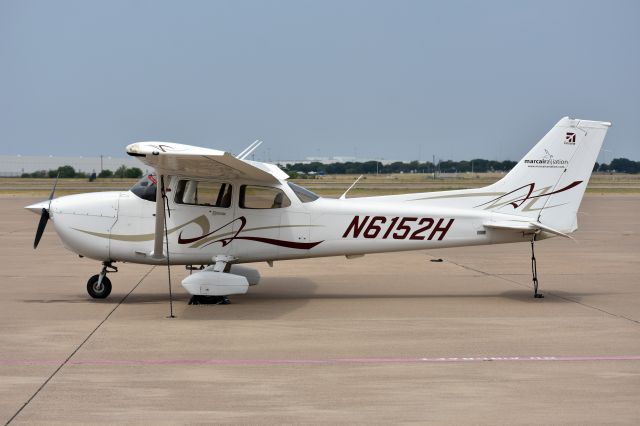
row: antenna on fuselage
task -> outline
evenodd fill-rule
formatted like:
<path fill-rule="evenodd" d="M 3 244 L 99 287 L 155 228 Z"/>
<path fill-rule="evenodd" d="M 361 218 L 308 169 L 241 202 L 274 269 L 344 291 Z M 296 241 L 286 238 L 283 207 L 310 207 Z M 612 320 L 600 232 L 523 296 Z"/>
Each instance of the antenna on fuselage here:
<path fill-rule="evenodd" d="M 256 140 L 244 150 L 235 157 L 241 160 L 243 160 L 247 157 L 253 152 L 261 145 L 263 141 L 259 140 Z"/>
<path fill-rule="evenodd" d="M 341 199 L 346 199 L 346 196 L 348 192 L 352 189 L 363 176 L 364 175 L 360 175 L 350 187 L 338 198 Z"/>

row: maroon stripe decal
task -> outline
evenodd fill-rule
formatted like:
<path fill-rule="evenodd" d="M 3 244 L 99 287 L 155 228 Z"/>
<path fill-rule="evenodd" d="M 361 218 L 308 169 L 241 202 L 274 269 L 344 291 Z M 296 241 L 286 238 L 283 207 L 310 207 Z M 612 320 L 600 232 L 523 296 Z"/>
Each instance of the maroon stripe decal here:
<path fill-rule="evenodd" d="M 243 216 L 241 216 L 212 231 L 205 234 L 201 236 L 190 238 L 182 238 L 182 230 L 178 237 L 178 244 L 187 244 L 191 243 L 196 242 L 213 234 L 232 224 L 237 221 L 241 222 L 238 230 L 235 235 L 236 235 L 245 227 L 246 223 L 246 218 Z"/>
<path fill-rule="evenodd" d="M 182 231 L 178 238 L 178 244 L 188 244 L 198 241 L 215 233 L 230 225 L 236 221 L 240 221 L 240 226 L 231 237 L 223 238 L 213 241 L 203 245 L 202 248 L 218 242 L 222 243 L 223 248 L 236 239 L 249 240 L 288 248 L 309 250 L 323 242 L 324 241 L 312 242 L 299 242 L 282 240 L 262 237 L 244 236 L 238 236 L 245 226 L 247 222 L 245 217 L 241 216 L 215 230 L 194 238 L 182 238 Z"/>
<path fill-rule="evenodd" d="M 296 249 L 304 249 L 309 250 L 323 242 L 324 241 L 312 242 L 306 242 L 308 243 L 290 241 L 282 240 L 260 237 L 235 237 L 234 239 L 250 240 L 264 243 L 278 246 Z"/>
<path fill-rule="evenodd" d="M 584 181 L 575 181 L 570 184 L 562 188 L 552 192 L 538 195 L 530 197 L 528 197 L 529 199 L 540 198 L 546 196 L 548 196 L 566 191 L 578 185 Z"/>
<path fill-rule="evenodd" d="M 537 195 L 533 196 L 531 195 L 534 191 L 535 183 L 531 183 L 520 187 L 487 202 L 480 204 L 474 207 L 480 207 L 497 202 L 505 197 L 514 193 L 520 190 L 529 187 L 527 195 L 523 197 L 510 202 L 507 204 L 511 204 L 515 209 L 519 207 L 527 201 L 527 200 L 540 198 L 547 197 L 551 195 L 556 194 L 569 190 L 582 183 L 584 181 L 575 181 L 560 189 L 547 193 Z"/>

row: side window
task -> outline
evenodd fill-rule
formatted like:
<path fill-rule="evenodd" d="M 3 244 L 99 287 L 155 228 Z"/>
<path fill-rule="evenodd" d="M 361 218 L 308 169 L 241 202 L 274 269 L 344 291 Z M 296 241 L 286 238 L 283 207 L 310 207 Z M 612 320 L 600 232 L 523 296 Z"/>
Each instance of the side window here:
<path fill-rule="evenodd" d="M 183 204 L 207 206 L 229 208 L 231 204 L 232 188 L 230 184 L 224 183 L 194 180 L 180 180 L 176 189 L 175 202 L 178 204 Z"/>
<path fill-rule="evenodd" d="M 288 207 L 292 204 L 289 199 L 282 190 L 272 187 L 246 185 L 242 185 L 240 191 L 240 198 L 239 205 L 241 208 L 252 209 L 271 209 Z"/>

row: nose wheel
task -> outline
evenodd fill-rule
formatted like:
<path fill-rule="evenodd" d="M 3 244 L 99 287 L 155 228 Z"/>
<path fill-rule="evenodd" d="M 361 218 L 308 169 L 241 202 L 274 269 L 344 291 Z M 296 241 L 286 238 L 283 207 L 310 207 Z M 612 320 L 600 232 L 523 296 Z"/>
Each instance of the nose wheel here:
<path fill-rule="evenodd" d="M 87 285 L 87 291 L 89 295 L 93 298 L 98 299 L 103 299 L 109 296 L 110 292 L 111 294 L 112 286 L 110 281 L 106 276 L 108 272 L 117 272 L 117 267 L 112 266 L 111 262 L 104 262 L 103 267 L 100 274 L 94 275 L 88 280 Z"/>
<path fill-rule="evenodd" d="M 100 281 L 100 275 L 98 274 L 92 276 L 87 283 L 87 291 L 92 298 L 99 299 L 103 299 L 109 296 L 112 289 L 112 286 L 110 281 L 106 276 L 102 278 L 102 281 Z"/>

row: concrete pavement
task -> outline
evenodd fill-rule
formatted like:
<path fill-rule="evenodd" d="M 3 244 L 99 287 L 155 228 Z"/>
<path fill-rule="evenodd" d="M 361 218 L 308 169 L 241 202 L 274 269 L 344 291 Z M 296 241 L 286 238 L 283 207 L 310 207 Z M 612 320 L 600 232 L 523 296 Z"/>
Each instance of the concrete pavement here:
<path fill-rule="evenodd" d="M 376 255 L 350 260 L 339 258 L 277 262 L 274 268 L 258 264 L 264 279 L 245 296 L 233 296 L 231 306 L 187 306 L 188 296 L 179 284 L 186 273 L 181 267 L 172 268 L 176 319 L 168 319 L 166 268 L 126 264 L 110 277 L 115 289 L 108 300 L 91 300 L 85 290 L 86 280 L 100 269 L 97 262 L 81 259 L 64 249 L 49 226 L 36 253 L 31 247 L 38 218 L 21 208 L 37 199 L 3 197 L 0 201 L 0 419 L 20 423 L 400 423 L 472 423 L 476 424 L 605 423 L 638 424 L 640 415 L 640 196 L 586 196 L 581 211 L 577 243 L 557 238 L 536 245 L 543 300 L 532 299 L 529 245 L 521 244 Z"/>

